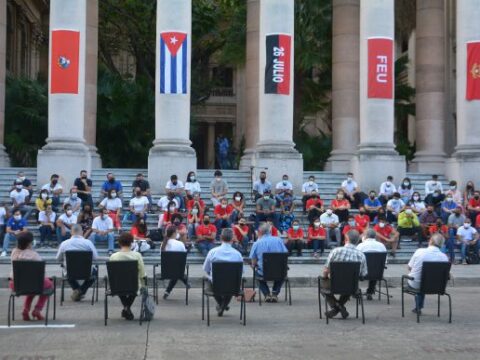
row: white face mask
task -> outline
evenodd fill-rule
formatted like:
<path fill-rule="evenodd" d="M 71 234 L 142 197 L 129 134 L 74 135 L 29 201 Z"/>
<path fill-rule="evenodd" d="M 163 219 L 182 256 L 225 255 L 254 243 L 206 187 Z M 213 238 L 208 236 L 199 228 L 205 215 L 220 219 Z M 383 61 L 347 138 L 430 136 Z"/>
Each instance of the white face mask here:
<path fill-rule="evenodd" d="M 466 228 L 466 229 L 470 227 L 470 223 L 464 223 L 464 228 Z"/>
<path fill-rule="evenodd" d="M 316 222 L 315 221 L 314 226 L 318 228 L 320 226 L 320 222 Z"/>
<path fill-rule="evenodd" d="M 456 186 L 450 186 L 450 190 L 452 190 L 452 191 L 456 189 Z"/>
<path fill-rule="evenodd" d="M 77 199 L 78 198 L 78 194 L 76 193 L 72 193 L 71 196 L 72 199 Z"/>
<path fill-rule="evenodd" d="M 241 202 L 241 197 L 240 196 L 236 196 L 235 199 L 235 201 L 239 202 L 240 200 Z"/>
<path fill-rule="evenodd" d="M 67 210 L 66 213 L 69 217 L 70 216 L 73 214 L 73 211 L 71 210 Z"/>
<path fill-rule="evenodd" d="M 191 177 L 190 175 L 190 180 L 191 182 L 195 182 L 196 177 L 192 175 Z"/>
<path fill-rule="evenodd" d="M 333 211 L 330 209 L 329 209 L 325 212 L 329 215 L 332 215 Z"/>
<path fill-rule="evenodd" d="M 20 221 L 22 219 L 21 215 L 15 215 L 14 218 L 16 221 Z"/>
<path fill-rule="evenodd" d="M 449 202 L 450 202 L 454 199 L 452 197 L 448 197 L 445 199 Z"/>
<path fill-rule="evenodd" d="M 348 222 L 349 226 L 354 227 L 355 225 L 355 221 L 350 221 Z"/>
<path fill-rule="evenodd" d="M 180 235 L 178 232 L 176 235 L 176 240 L 179 240 L 180 239 Z"/>
<path fill-rule="evenodd" d="M 172 206 L 170 207 L 169 208 L 170 213 L 171 212 L 175 211 L 176 208 Z"/>
<path fill-rule="evenodd" d="M 192 209 L 191 213 L 194 215 L 196 215 L 198 213 L 198 209 Z"/>
<path fill-rule="evenodd" d="M 227 207 L 227 205 L 225 204 L 221 204 L 222 209 L 226 209 Z"/>
<path fill-rule="evenodd" d="M 283 180 L 283 185 L 286 186 L 287 186 L 288 182 L 288 180 Z"/>
<path fill-rule="evenodd" d="M 418 196 L 414 196 L 413 198 L 416 202 L 417 200 L 418 202 L 419 198 Z"/>
<path fill-rule="evenodd" d="M 405 186 L 409 186 L 411 184 L 408 182 L 403 182 L 404 187 Z"/>
<path fill-rule="evenodd" d="M 352 177 L 347 177 L 347 182 L 350 183 L 354 180 L 353 179 Z"/>
<path fill-rule="evenodd" d="M 265 201 L 266 200 L 269 200 L 270 198 L 268 195 L 263 197 Z"/>
<path fill-rule="evenodd" d="M 411 215 L 412 213 L 412 209 L 407 209 L 405 210 L 406 214 Z"/>
<path fill-rule="evenodd" d="M 294 225 L 292 226 L 295 231 L 297 231 L 299 229 L 299 225 Z"/>
<path fill-rule="evenodd" d="M 314 181 L 311 180 L 308 182 L 310 186 L 313 186 L 314 185 Z"/>
<path fill-rule="evenodd" d="M 47 199 L 48 195 L 44 193 L 43 194 L 42 192 L 41 197 L 43 200 Z"/>
<path fill-rule="evenodd" d="M 22 181 L 22 182 L 27 178 L 24 176 L 17 178 Z"/>
<path fill-rule="evenodd" d="M 216 177 L 216 181 L 219 181 L 217 182 L 221 181 L 221 177 Z"/>
<path fill-rule="evenodd" d="M 111 193 L 111 197 L 114 198 L 118 197 L 117 196 L 117 194 L 115 193 Z"/>
<path fill-rule="evenodd" d="M 380 228 L 384 228 L 385 227 L 385 223 L 381 222 L 380 221 L 379 226 Z"/>
<path fill-rule="evenodd" d="M 21 190 L 23 187 L 23 185 L 21 184 L 17 184 L 16 186 L 16 190 L 17 189 Z"/>
<path fill-rule="evenodd" d="M 386 187 L 390 187 L 391 185 L 391 184 L 388 180 L 386 183 Z"/>

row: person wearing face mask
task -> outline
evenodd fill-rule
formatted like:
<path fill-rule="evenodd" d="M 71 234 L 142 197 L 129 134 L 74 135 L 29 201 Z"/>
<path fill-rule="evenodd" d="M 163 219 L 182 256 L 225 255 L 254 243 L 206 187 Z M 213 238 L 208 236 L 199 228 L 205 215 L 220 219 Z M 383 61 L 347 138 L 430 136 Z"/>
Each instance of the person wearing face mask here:
<path fill-rule="evenodd" d="M 165 239 L 162 243 L 161 248 L 161 253 L 170 251 L 175 252 L 188 252 L 183 242 L 177 240 L 177 228 L 171 225 L 167 227 Z M 163 298 L 165 301 L 169 297 L 177 282 L 177 279 L 170 279 L 164 293 Z M 187 281 L 186 277 L 179 279 L 184 283 L 186 287 L 190 287 L 190 285 Z"/>
<path fill-rule="evenodd" d="M 138 173 L 135 180 L 134 180 L 132 184 L 132 188 L 133 196 L 136 196 L 136 189 L 139 187 L 142 193 L 142 196 L 144 196 L 148 199 L 149 205 L 148 210 L 150 210 L 150 208 L 153 203 L 153 201 L 151 195 L 150 185 L 148 181 L 144 179 L 144 177 L 143 173 Z"/>
<path fill-rule="evenodd" d="M 219 241 L 220 237 L 221 230 L 225 228 L 231 228 L 231 216 L 233 212 L 233 206 L 229 204 L 227 198 L 223 198 L 220 203 L 215 207 L 214 212 L 215 220 L 215 224 L 217 231 L 217 236 L 216 241 Z"/>
<path fill-rule="evenodd" d="M 99 207 L 100 210 L 107 209 L 109 216 L 112 220 L 115 228 L 116 228 L 118 232 L 121 228 L 121 220 L 122 202 L 120 198 L 119 199 L 116 192 L 114 189 L 110 189 L 107 196 L 100 202 Z"/>
<path fill-rule="evenodd" d="M 475 191 L 473 196 L 469 201 L 467 207 L 468 213 L 472 224 L 474 224 L 476 221 L 477 216 L 480 214 L 480 191 Z"/>
<path fill-rule="evenodd" d="M 18 182 L 22 183 L 23 189 L 26 189 L 29 193 L 30 200 L 33 194 L 33 186 L 31 181 L 26 177 L 24 172 L 20 170 L 17 174 L 17 178 L 14 181 L 12 186 L 9 191 L 11 191 L 15 189 Z"/>
<path fill-rule="evenodd" d="M 298 219 L 292 222 L 292 226 L 287 232 L 287 246 L 289 253 L 290 257 L 295 249 L 298 257 L 302 256 L 302 252 L 304 239 L 304 233 L 302 228 L 301 228 Z"/>
<path fill-rule="evenodd" d="M 143 255 L 146 251 L 150 250 L 152 242 L 149 237 L 149 233 L 148 228 L 146 222 L 142 218 L 138 218 L 131 228 L 130 233 L 134 238 L 134 242 L 132 244 L 132 251 L 138 252 Z"/>
<path fill-rule="evenodd" d="M 83 237 L 88 239 L 92 232 L 92 228 L 94 217 L 92 209 L 90 205 L 89 204 L 85 204 L 78 217 L 77 218 L 77 224 L 79 224 L 82 228 L 83 233 Z"/>
<path fill-rule="evenodd" d="M 306 203 L 311 197 L 314 190 L 317 194 L 318 192 L 318 184 L 315 183 L 315 178 L 312 174 L 309 178 L 308 181 L 303 184 L 302 187 L 302 197 L 303 209 L 304 215 L 306 212 Z"/>
<path fill-rule="evenodd" d="M 316 191 L 312 191 L 310 199 L 306 202 L 307 217 L 310 225 L 314 221 L 312 220 L 321 216 L 321 215 L 324 211 L 323 202 L 320 198 Z"/>
<path fill-rule="evenodd" d="M 253 192 L 255 201 L 262 197 L 263 195 L 266 191 L 271 192 L 272 188 L 272 186 L 270 182 L 266 179 L 267 176 L 265 171 L 261 171 L 260 173 L 259 180 L 256 180 L 253 185 Z"/>
<path fill-rule="evenodd" d="M 173 174 L 175 175 L 171 175 L 170 179 L 167 183 L 165 187 L 165 192 L 168 193 L 173 193 L 179 204 L 179 209 L 184 209 L 185 205 L 184 199 L 184 195 L 185 191 L 183 182 L 179 180 L 178 179 L 177 175 Z"/>
<path fill-rule="evenodd" d="M 445 199 L 445 195 L 440 192 L 439 190 L 435 190 L 434 192 L 426 196 L 425 201 L 426 206 L 432 205 L 437 216 L 441 216 L 442 204 L 442 203 Z"/>
<path fill-rule="evenodd" d="M 464 223 L 466 218 L 461 211 L 463 210 L 461 206 L 457 206 L 457 207 L 452 213 L 449 217 L 447 222 L 448 228 L 448 236 L 446 239 L 444 247 L 442 251 L 448 255 L 451 263 L 455 263 L 455 253 L 456 235 L 458 230 Z"/>
<path fill-rule="evenodd" d="M 275 200 L 270 197 L 270 192 L 266 191 L 263 195 L 263 197 L 259 198 L 256 202 L 256 210 L 255 225 L 255 229 L 258 229 L 259 223 L 267 221 L 272 221 L 277 228 L 279 227 L 278 222 L 278 215 L 275 210 Z"/>
<path fill-rule="evenodd" d="M 170 201 L 167 206 L 166 211 L 165 209 L 164 213 L 159 215 L 158 228 L 164 230 L 165 230 L 167 226 L 172 224 L 172 218 L 174 214 L 178 213 L 178 209 L 176 205 L 176 202 L 172 201 Z"/>
<path fill-rule="evenodd" d="M 3 246 L 2 250 L 1 257 L 6 257 L 8 253 L 10 242 L 15 242 L 18 236 L 23 233 L 29 231 L 25 228 L 27 227 L 27 223 L 25 219 L 23 219 L 21 213 L 19 209 L 14 209 L 12 212 L 12 217 L 8 221 L 6 225 L 6 231 L 3 242 Z"/>
<path fill-rule="evenodd" d="M 389 200 L 393 198 L 393 194 L 397 192 L 395 185 L 393 183 L 393 178 L 392 176 L 388 176 L 386 181 L 381 184 L 379 192 L 379 199 L 383 207 Z"/>
<path fill-rule="evenodd" d="M 466 184 L 465 189 L 463 195 L 463 203 L 468 206 L 468 204 L 471 198 L 473 198 L 475 190 L 475 187 L 473 181 L 468 181 Z"/>
<path fill-rule="evenodd" d="M 435 224 L 430 226 L 429 229 L 429 235 L 431 236 L 436 233 L 438 233 L 445 237 L 446 238 L 448 238 L 448 226 L 444 224 L 441 218 L 438 218 L 436 223 Z"/>
<path fill-rule="evenodd" d="M 40 224 L 39 228 L 40 234 L 40 247 L 46 246 L 46 240 L 50 245 L 53 241 L 53 235 L 55 231 L 55 226 L 56 214 L 53 212 L 51 204 L 45 209 L 47 210 L 39 212 L 38 221 Z"/>
<path fill-rule="evenodd" d="M 181 214 L 177 213 L 172 216 L 172 221 L 171 223 L 176 227 L 177 231 L 177 240 L 178 240 L 182 241 L 185 245 L 187 244 L 187 240 L 188 232 L 187 227 L 183 222 L 183 217 Z"/>
<path fill-rule="evenodd" d="M 85 204 L 89 204 L 93 209 L 93 202 L 91 190 L 93 185 L 92 180 L 88 178 L 88 174 L 86 170 L 82 170 L 80 173 L 80 177 L 76 178 L 73 185 L 77 187 L 78 196 L 82 201 L 82 206 L 85 206 Z"/>
<path fill-rule="evenodd" d="M 144 196 L 139 186 L 135 190 L 135 196 L 130 200 L 129 205 L 129 209 L 131 213 L 131 221 L 134 222 L 139 218 L 146 220 L 149 204 L 150 204 L 148 198 Z"/>
<path fill-rule="evenodd" d="M 196 246 L 202 255 L 206 257 L 209 251 L 215 247 L 215 241 L 217 229 L 214 225 L 210 223 L 210 218 L 208 215 L 204 215 L 203 224 L 199 225 L 196 230 Z"/>
<path fill-rule="evenodd" d="M 368 198 L 364 200 L 364 207 L 366 211 L 366 213 L 369 217 L 371 222 L 373 222 L 379 211 L 382 207 L 380 200 L 376 197 L 376 193 L 372 190 L 369 194 Z"/>
<path fill-rule="evenodd" d="M 459 204 L 456 203 L 453 198 L 452 194 L 448 194 L 445 198 L 441 205 L 441 217 L 444 223 L 447 223 L 449 217 L 453 212 Z"/>
<path fill-rule="evenodd" d="M 425 197 L 426 197 L 431 194 L 432 194 L 436 191 L 443 193 L 443 187 L 441 182 L 439 181 L 438 180 L 438 175 L 432 175 L 432 179 L 425 182 Z"/>
<path fill-rule="evenodd" d="M 15 184 L 15 189 L 10 192 L 10 198 L 12 201 L 12 209 L 19 209 L 24 217 L 24 218 L 28 220 L 28 218 L 33 210 L 33 208 L 29 205 L 30 197 L 29 191 L 23 188 L 23 184 L 18 179 Z"/>
<path fill-rule="evenodd" d="M 400 195 L 397 191 L 393 194 L 393 198 L 388 201 L 386 207 L 387 221 L 390 223 L 396 223 L 398 220 L 398 216 L 405 206 L 405 203 L 400 199 Z"/>
<path fill-rule="evenodd" d="M 70 196 L 64 199 L 64 205 L 69 204 L 74 214 L 78 217 L 82 205 L 82 201 L 78 195 L 78 190 L 75 186 L 70 189 Z"/>
<path fill-rule="evenodd" d="M 445 193 L 446 197 L 451 196 L 454 202 L 459 205 L 463 205 L 463 196 L 461 192 L 458 188 L 457 186 L 457 182 L 455 180 L 451 180 L 449 184 L 449 190 Z"/>
<path fill-rule="evenodd" d="M 57 240 L 59 244 L 66 239 L 70 238 L 71 234 L 71 229 L 72 225 L 77 223 L 77 216 L 73 214 L 73 212 L 70 205 L 64 205 L 64 213 L 57 218 L 56 225 L 57 225 L 56 230 Z"/>
<path fill-rule="evenodd" d="M 239 251 L 243 255 L 248 255 L 248 248 L 250 240 L 249 235 L 250 229 L 246 222 L 245 218 L 241 217 L 237 223 L 232 228 L 234 235 L 234 240 L 233 247 Z"/>
<path fill-rule="evenodd" d="M 196 175 L 194 171 L 190 171 L 187 175 L 187 177 L 184 188 L 185 190 L 186 195 L 188 199 L 189 200 L 193 199 L 193 194 L 196 193 L 200 194 L 201 192 L 201 186 L 197 179 Z"/>
<path fill-rule="evenodd" d="M 295 219 L 295 214 L 294 212 L 295 208 L 295 204 L 292 196 L 288 193 L 286 193 L 283 199 L 280 204 L 280 209 L 279 228 L 282 233 L 286 232 L 290 228 L 292 224 Z"/>
<path fill-rule="evenodd" d="M 157 203 L 158 209 L 160 212 L 164 211 L 168 211 L 168 206 L 170 202 L 174 202 L 176 208 L 179 208 L 179 203 L 175 196 L 173 192 L 168 192 L 166 195 L 161 197 Z M 195 201 L 193 200 L 189 200 L 191 201 L 189 209 L 193 206 L 193 205 Z M 198 200 L 202 202 L 204 201 L 202 200 Z"/>
<path fill-rule="evenodd" d="M 45 211 L 48 205 L 52 205 L 52 200 L 49 198 L 48 191 L 44 189 L 43 191 L 42 189 L 38 197 L 35 201 L 35 204 L 37 212 L 40 213 L 41 211 Z"/>
<path fill-rule="evenodd" d="M 50 182 L 42 186 L 41 190 L 47 190 L 49 196 L 52 200 L 52 206 L 54 211 L 57 211 L 60 204 L 60 197 L 63 192 L 63 188 L 61 184 L 59 182 L 59 176 L 56 174 L 52 174 Z"/>
<path fill-rule="evenodd" d="M 201 199 L 200 195 L 201 194 L 197 192 L 193 192 L 192 197 L 192 199 L 188 200 L 186 204 L 187 208 L 186 207 L 187 211 L 191 210 L 195 205 L 198 205 L 201 211 L 204 212 L 205 212 L 206 208 L 204 200 Z"/>
<path fill-rule="evenodd" d="M 192 241 L 194 240 L 196 232 L 197 227 L 203 222 L 203 212 L 200 208 L 198 204 L 195 204 L 192 209 L 190 209 L 187 216 L 188 228 L 188 238 Z"/>
<path fill-rule="evenodd" d="M 123 187 L 120 181 L 116 180 L 115 175 L 112 173 L 107 173 L 107 179 L 102 186 L 101 191 L 102 196 L 105 197 L 108 195 L 108 191 L 112 189 L 116 191 L 117 196 L 121 198 L 123 193 Z"/>
<path fill-rule="evenodd" d="M 417 246 L 421 247 L 422 241 L 424 241 L 428 236 L 428 230 L 430 226 L 435 224 L 437 222 L 438 216 L 434 210 L 434 209 L 433 205 L 427 205 L 427 209 L 424 213 L 420 215 L 419 219 L 421 230 L 419 240 L 419 245 Z"/>
<path fill-rule="evenodd" d="M 476 229 L 471 225 L 471 221 L 467 218 L 462 226 L 458 228 L 457 233 L 457 239 L 460 244 L 461 248 L 461 264 L 466 264 L 466 258 L 467 252 L 469 247 L 473 247 L 474 250 L 478 256 L 480 248 L 479 235 Z"/>
<path fill-rule="evenodd" d="M 413 186 L 410 179 L 411 178 L 405 177 L 402 181 L 401 185 L 398 186 L 397 191 L 400 195 L 401 199 L 405 204 L 409 202 L 414 192 Z"/>
<path fill-rule="evenodd" d="M 212 181 L 210 185 L 211 196 L 211 200 L 213 204 L 214 207 L 220 203 L 221 199 L 225 197 L 228 192 L 228 185 L 226 181 L 222 178 L 223 173 L 219 170 L 214 171 L 214 177 L 215 177 Z"/>
<path fill-rule="evenodd" d="M 362 230 L 356 223 L 353 215 L 349 215 L 349 216 L 345 225 L 342 230 L 342 234 L 343 236 L 351 230 L 355 230 L 359 232 L 359 234 L 362 234 Z"/>
<path fill-rule="evenodd" d="M 293 197 L 293 187 L 292 183 L 288 180 L 288 175 L 286 174 L 282 176 L 282 181 L 278 182 L 275 187 L 275 198 L 277 202 L 277 206 L 280 206 L 281 203 L 284 199 L 285 195 L 287 195 L 287 194 L 291 197 Z"/>
<path fill-rule="evenodd" d="M 308 237 L 307 241 L 309 247 L 313 249 L 313 256 L 316 258 L 323 255 L 325 250 L 326 231 L 321 225 L 320 219 L 318 218 L 314 220 L 313 224 L 310 225 L 308 229 Z M 319 255 L 318 250 L 321 250 Z"/>
<path fill-rule="evenodd" d="M 233 195 L 232 201 L 231 206 L 232 204 L 233 209 L 231 217 L 231 222 L 234 223 L 238 222 L 238 219 L 244 215 L 244 210 L 245 204 L 244 197 L 242 193 L 238 191 L 236 191 Z"/>
<path fill-rule="evenodd" d="M 347 179 L 342 182 L 341 187 L 343 191 L 345 199 L 349 201 L 349 202 L 353 208 L 358 208 L 359 206 L 367 196 L 365 193 L 361 192 L 359 187 L 357 183 L 353 177 L 353 173 L 349 172 L 347 175 Z"/>
<path fill-rule="evenodd" d="M 402 212 L 401 211 L 398 217 L 398 224 L 397 228 L 400 237 L 405 236 L 412 237 L 413 241 L 420 239 L 421 228 L 420 227 L 420 222 L 417 215 L 413 210 L 411 205 L 407 204 Z"/>
<path fill-rule="evenodd" d="M 390 256 L 394 257 L 396 256 L 396 252 L 398 248 L 399 238 L 399 234 L 387 221 L 385 217 L 379 217 L 378 223 L 372 228 L 376 233 L 377 240 L 383 244 L 387 248 L 391 248 Z"/>
<path fill-rule="evenodd" d="M 320 221 L 322 225 L 326 230 L 326 247 L 328 248 L 333 241 L 332 239 L 334 236 L 336 245 L 339 245 L 341 242 L 341 234 L 339 226 L 340 225 L 338 216 L 332 212 L 333 210 L 330 206 L 320 217 Z"/>
<path fill-rule="evenodd" d="M 424 202 L 423 202 L 419 193 L 420 192 L 414 192 L 410 201 L 409 200 L 409 204 L 411 207 L 412 211 L 419 215 L 426 211 L 426 207 Z"/>
<path fill-rule="evenodd" d="M 92 233 L 89 238 L 94 245 L 99 241 L 107 241 L 108 247 L 108 252 L 110 256 L 113 253 L 114 249 L 113 220 L 109 217 L 107 209 L 103 209 L 99 216 L 95 217 L 93 221 L 92 228 Z"/>
<path fill-rule="evenodd" d="M 354 219 L 358 227 L 361 231 L 358 231 L 362 234 L 367 228 L 369 228 L 370 223 L 370 219 L 368 215 L 367 216 L 365 208 L 366 207 L 363 206 L 359 207 L 359 214 L 355 215 Z"/>
<path fill-rule="evenodd" d="M 331 205 L 332 209 L 334 212 L 338 217 L 340 222 L 343 223 L 347 221 L 351 207 L 351 205 L 349 201 L 345 197 L 343 190 L 338 190 L 335 199 L 332 200 Z"/>

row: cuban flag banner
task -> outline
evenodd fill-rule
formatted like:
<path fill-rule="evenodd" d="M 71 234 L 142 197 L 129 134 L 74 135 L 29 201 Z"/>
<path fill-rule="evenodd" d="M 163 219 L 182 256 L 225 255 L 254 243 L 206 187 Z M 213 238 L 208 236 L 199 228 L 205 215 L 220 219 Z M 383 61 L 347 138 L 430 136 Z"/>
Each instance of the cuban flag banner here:
<path fill-rule="evenodd" d="M 170 31 L 168 32 L 160 32 L 160 94 L 187 94 L 187 43 L 187 33 L 181 32 Z"/>

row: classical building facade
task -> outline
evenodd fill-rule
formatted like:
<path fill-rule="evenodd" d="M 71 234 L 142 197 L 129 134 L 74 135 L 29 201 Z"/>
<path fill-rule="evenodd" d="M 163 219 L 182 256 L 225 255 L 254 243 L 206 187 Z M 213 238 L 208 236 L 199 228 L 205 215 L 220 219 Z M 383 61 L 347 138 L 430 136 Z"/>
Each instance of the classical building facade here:
<path fill-rule="evenodd" d="M 451 178 L 480 180 L 480 175 L 476 169 L 480 162 L 479 100 L 466 98 L 467 81 L 470 71 L 467 61 L 467 45 L 480 40 L 480 0 L 416 0 L 416 25 L 407 42 L 399 40 L 395 33 L 395 0 L 332 0 L 333 14 L 332 134 L 334 147 L 326 169 L 333 171 L 354 171 L 359 181 L 367 187 L 377 183 L 378 179 L 390 175 L 400 178 L 408 171 L 444 174 Z M 278 178 L 284 173 L 289 173 L 298 187 L 302 180 L 303 162 L 293 143 L 293 78 L 294 0 L 247 0 L 247 38 L 245 67 L 232 69 L 223 88 L 216 89 L 204 105 L 190 107 L 191 0 L 157 0 L 157 66 L 155 100 L 156 135 L 149 157 L 149 175 L 154 186 L 160 188 L 168 175 L 159 169 L 169 168 L 169 172 L 185 173 L 199 164 L 206 168 L 215 167 L 214 141 L 220 131 L 233 137 L 238 148 L 244 138 L 245 151 L 240 163 L 241 168 L 268 168 L 272 178 Z M 51 0 L 48 8 L 46 1 L 0 0 L 0 143 L 3 143 L 5 75 L 7 71 L 32 77 L 45 72 L 58 60 L 51 56 L 51 40 L 42 61 L 42 44 L 55 30 L 68 29 L 80 33 L 79 48 L 78 89 L 74 94 L 49 93 L 49 128 L 47 144 L 38 154 L 39 179 L 43 181 L 53 170 L 75 175 L 80 168 L 90 169 L 102 165 L 95 146 L 96 130 L 96 86 L 98 39 L 98 0 Z M 408 120 L 408 138 L 416 147 L 416 153 L 408 169 L 406 161 L 395 149 L 394 87 L 393 67 L 395 59 L 405 53 L 409 55 L 410 68 L 405 78 L 416 90 L 416 115 Z M 184 91 L 180 92 L 169 83 L 167 92 L 161 78 L 173 67 L 162 67 L 162 41 L 172 31 L 186 36 L 179 49 L 185 61 L 176 63 L 186 68 L 176 79 L 185 79 Z M 190 139 L 190 120 L 192 115 L 201 127 L 201 139 Z M 31 8 L 27 21 L 16 19 L 17 8 L 25 12 L 26 6 Z M 9 164 L 3 144 L 0 148 L 4 165 Z M 193 140 L 196 149 L 203 148 L 201 160 L 191 145 Z M 170 55 L 179 50 L 167 47 Z"/>

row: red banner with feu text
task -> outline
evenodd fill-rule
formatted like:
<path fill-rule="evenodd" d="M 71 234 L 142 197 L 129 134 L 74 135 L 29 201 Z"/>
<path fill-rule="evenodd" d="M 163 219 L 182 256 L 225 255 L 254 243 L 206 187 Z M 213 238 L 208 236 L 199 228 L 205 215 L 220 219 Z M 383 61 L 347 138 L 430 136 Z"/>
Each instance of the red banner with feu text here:
<path fill-rule="evenodd" d="M 368 98 L 393 99 L 393 74 L 394 68 L 393 45 L 393 40 L 388 38 L 368 38 Z"/>
<path fill-rule="evenodd" d="M 467 42 L 467 66 L 466 95 L 466 99 L 470 101 L 475 100 L 480 100 L 480 41 L 476 41 L 472 42 Z"/>
<path fill-rule="evenodd" d="M 51 33 L 51 63 L 50 74 L 51 78 L 50 89 L 51 94 L 63 93 L 64 94 L 78 94 L 79 72 L 79 58 L 80 32 L 68 30 L 53 30 Z"/>

